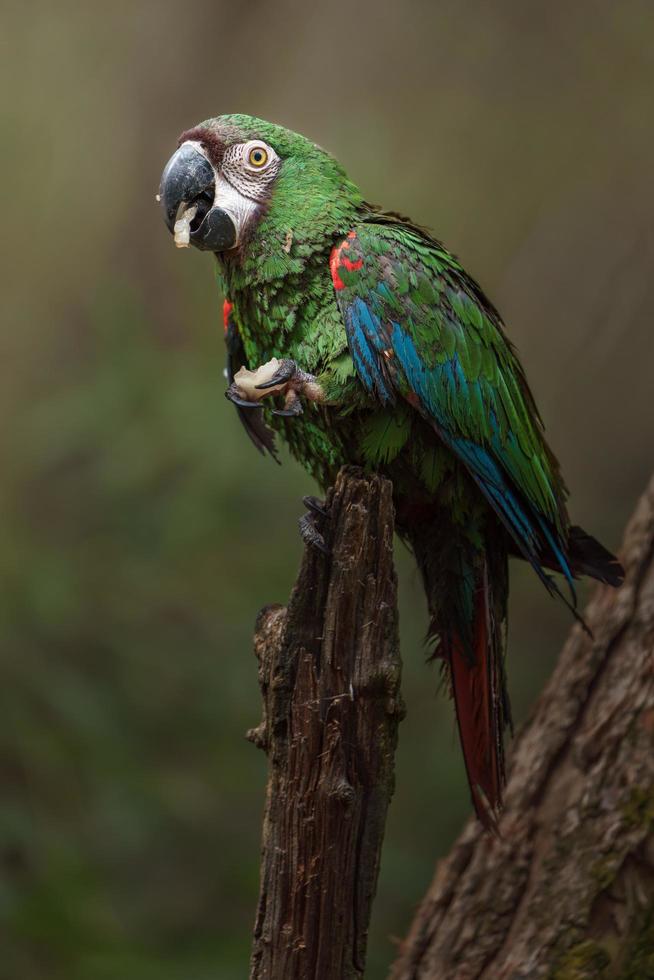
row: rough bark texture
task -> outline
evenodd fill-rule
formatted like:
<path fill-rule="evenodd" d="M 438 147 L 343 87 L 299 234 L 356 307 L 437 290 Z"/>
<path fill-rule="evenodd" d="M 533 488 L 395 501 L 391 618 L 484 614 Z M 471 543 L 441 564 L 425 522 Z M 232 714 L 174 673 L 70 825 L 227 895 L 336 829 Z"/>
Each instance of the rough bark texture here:
<path fill-rule="evenodd" d="M 600 588 L 585 613 L 594 635 L 591 640 L 575 625 L 555 671 L 517 743 L 510 768 L 511 773 L 498 840 L 485 836 L 477 824 L 469 823 L 447 858 L 441 862 L 392 973 L 393 980 L 487 980 L 617 978 L 640 980 L 654 977 L 654 479 L 629 524 L 622 552 L 628 577 L 621 591 Z"/>
<path fill-rule="evenodd" d="M 269 607 L 260 612 L 254 641 L 264 705 L 263 722 L 247 736 L 268 753 L 270 765 L 263 831 L 261 880 L 250 975 L 257 980 L 346 980 L 363 976 L 368 926 L 376 885 L 387 807 L 392 794 L 397 727 L 402 711 L 395 571 L 393 565 L 393 512 L 390 482 L 345 468 L 329 496 L 330 516 L 325 535 L 332 552 L 329 557 L 308 547 L 288 607 Z"/>

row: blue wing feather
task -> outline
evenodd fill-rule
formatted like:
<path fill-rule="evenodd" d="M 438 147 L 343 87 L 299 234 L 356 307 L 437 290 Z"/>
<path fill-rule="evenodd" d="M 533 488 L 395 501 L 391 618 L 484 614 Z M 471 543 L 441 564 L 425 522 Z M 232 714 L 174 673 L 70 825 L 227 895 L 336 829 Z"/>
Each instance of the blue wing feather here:
<path fill-rule="evenodd" d="M 550 591 L 560 591 L 541 566 L 539 555 L 544 542 L 550 547 L 570 587 L 574 604 L 573 574 L 566 556 L 564 490 L 562 481 L 557 488 L 536 457 L 539 420 L 535 409 L 508 387 L 496 350 L 480 339 L 481 326 L 496 328 L 467 292 L 435 281 L 444 269 L 442 252 L 436 266 L 428 269 L 433 303 L 415 300 L 409 292 L 418 288 L 419 277 L 415 270 L 416 255 L 408 255 L 402 268 L 402 248 L 407 249 L 407 243 L 391 239 L 391 252 L 385 251 L 383 263 L 379 261 L 379 240 L 366 252 L 365 236 L 389 234 L 388 230 L 363 225 L 355 236 L 349 236 L 347 274 L 340 268 L 336 294 L 343 316 L 354 365 L 364 386 L 385 404 L 393 402 L 398 394 L 408 397 L 432 423 L 445 444 L 461 460 L 521 550 Z M 514 356 L 498 325 L 495 344 L 504 343 L 508 357 Z M 438 298 L 447 293 L 450 306 L 439 310 Z M 465 331 L 474 331 L 474 344 Z M 421 330 L 423 320 L 427 321 L 428 330 Z"/>

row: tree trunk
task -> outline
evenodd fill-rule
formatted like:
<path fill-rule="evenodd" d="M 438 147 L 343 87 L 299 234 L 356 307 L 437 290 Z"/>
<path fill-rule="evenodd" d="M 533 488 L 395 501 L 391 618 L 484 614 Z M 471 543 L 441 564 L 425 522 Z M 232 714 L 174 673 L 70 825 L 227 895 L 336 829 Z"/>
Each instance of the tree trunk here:
<path fill-rule="evenodd" d="M 391 483 L 346 467 L 328 496 L 329 518 L 325 531 L 330 556 L 308 547 L 288 607 L 268 607 L 259 614 L 255 640 L 263 702 L 263 722 L 247 736 L 267 752 L 270 766 L 263 829 L 261 880 L 250 973 L 252 980 L 346 980 L 363 977 L 369 917 L 375 891 L 387 809 L 393 790 L 397 726 L 402 714 L 396 580 L 393 564 L 393 512 Z"/>
<path fill-rule="evenodd" d="M 654 979 L 654 479 L 628 525 L 623 550 L 627 579 L 620 591 L 599 588 L 585 613 L 594 638 L 574 626 L 551 679 L 515 746 L 499 839 L 486 836 L 475 822 L 470 822 L 446 859 L 438 865 L 433 883 L 421 905 L 391 975 L 396 980 L 516 980 L 604 978 Z"/>

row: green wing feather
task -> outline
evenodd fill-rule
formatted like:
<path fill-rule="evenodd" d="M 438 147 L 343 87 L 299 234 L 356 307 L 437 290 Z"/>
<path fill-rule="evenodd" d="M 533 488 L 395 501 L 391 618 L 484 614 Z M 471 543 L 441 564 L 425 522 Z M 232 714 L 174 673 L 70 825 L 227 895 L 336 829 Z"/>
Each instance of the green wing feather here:
<path fill-rule="evenodd" d="M 356 235 L 348 240 L 347 260 L 338 266 L 337 298 L 345 317 L 351 346 L 356 354 L 357 326 L 352 315 L 353 304 L 362 304 L 379 325 L 380 335 L 376 341 L 377 352 L 392 351 L 392 359 L 379 367 L 394 390 L 410 400 L 420 395 L 420 409 L 456 440 L 466 440 L 487 451 L 503 470 L 519 493 L 562 534 L 568 522 L 565 506 L 566 491 L 555 459 L 545 441 L 542 423 L 513 346 L 507 338 L 498 313 L 448 250 L 416 227 L 384 215 L 384 223 L 367 223 L 356 227 Z M 418 357 L 402 360 L 402 351 L 397 348 L 398 329 Z"/>
<path fill-rule="evenodd" d="M 545 442 L 542 423 L 515 351 L 505 334 L 499 315 L 476 284 L 439 242 L 398 218 L 385 216 L 382 224 L 372 221 L 358 225 L 332 253 L 332 277 L 345 325 L 353 361 L 363 385 L 386 405 L 397 405 L 399 395 L 431 423 L 446 447 L 463 463 L 525 557 L 551 592 L 562 594 L 542 566 L 549 553 L 568 581 L 575 604 L 573 576 L 567 554 L 569 522 L 565 505 L 566 492 L 556 460 Z"/>

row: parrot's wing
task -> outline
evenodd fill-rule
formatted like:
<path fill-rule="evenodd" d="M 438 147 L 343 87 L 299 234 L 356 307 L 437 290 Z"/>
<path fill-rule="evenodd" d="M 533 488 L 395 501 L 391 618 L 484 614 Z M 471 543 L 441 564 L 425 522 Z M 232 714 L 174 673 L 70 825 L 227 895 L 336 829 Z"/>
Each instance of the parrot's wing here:
<path fill-rule="evenodd" d="M 275 443 L 274 434 L 264 421 L 263 414 L 260 410 L 243 408 L 235 406 L 240 420 L 254 445 L 263 454 L 268 453 L 279 463 L 279 459 Z M 238 329 L 231 315 L 232 304 L 226 299 L 223 308 L 224 331 L 227 354 L 225 374 L 229 383 L 233 382 L 235 373 L 243 366 L 248 367 L 246 360 L 242 342 Z"/>
<path fill-rule="evenodd" d="M 542 551 L 553 553 L 574 594 L 570 565 L 566 556 L 568 519 L 565 507 L 566 491 L 556 461 L 544 441 L 542 424 L 516 354 L 504 334 L 499 315 L 454 258 L 440 244 L 419 230 L 385 215 L 382 223 L 361 224 L 332 250 L 330 267 L 337 300 L 344 322 L 355 367 L 364 386 L 386 404 L 402 397 L 430 421 L 442 440 L 464 464 L 524 555 L 551 591 L 560 591 L 542 569 Z"/>

